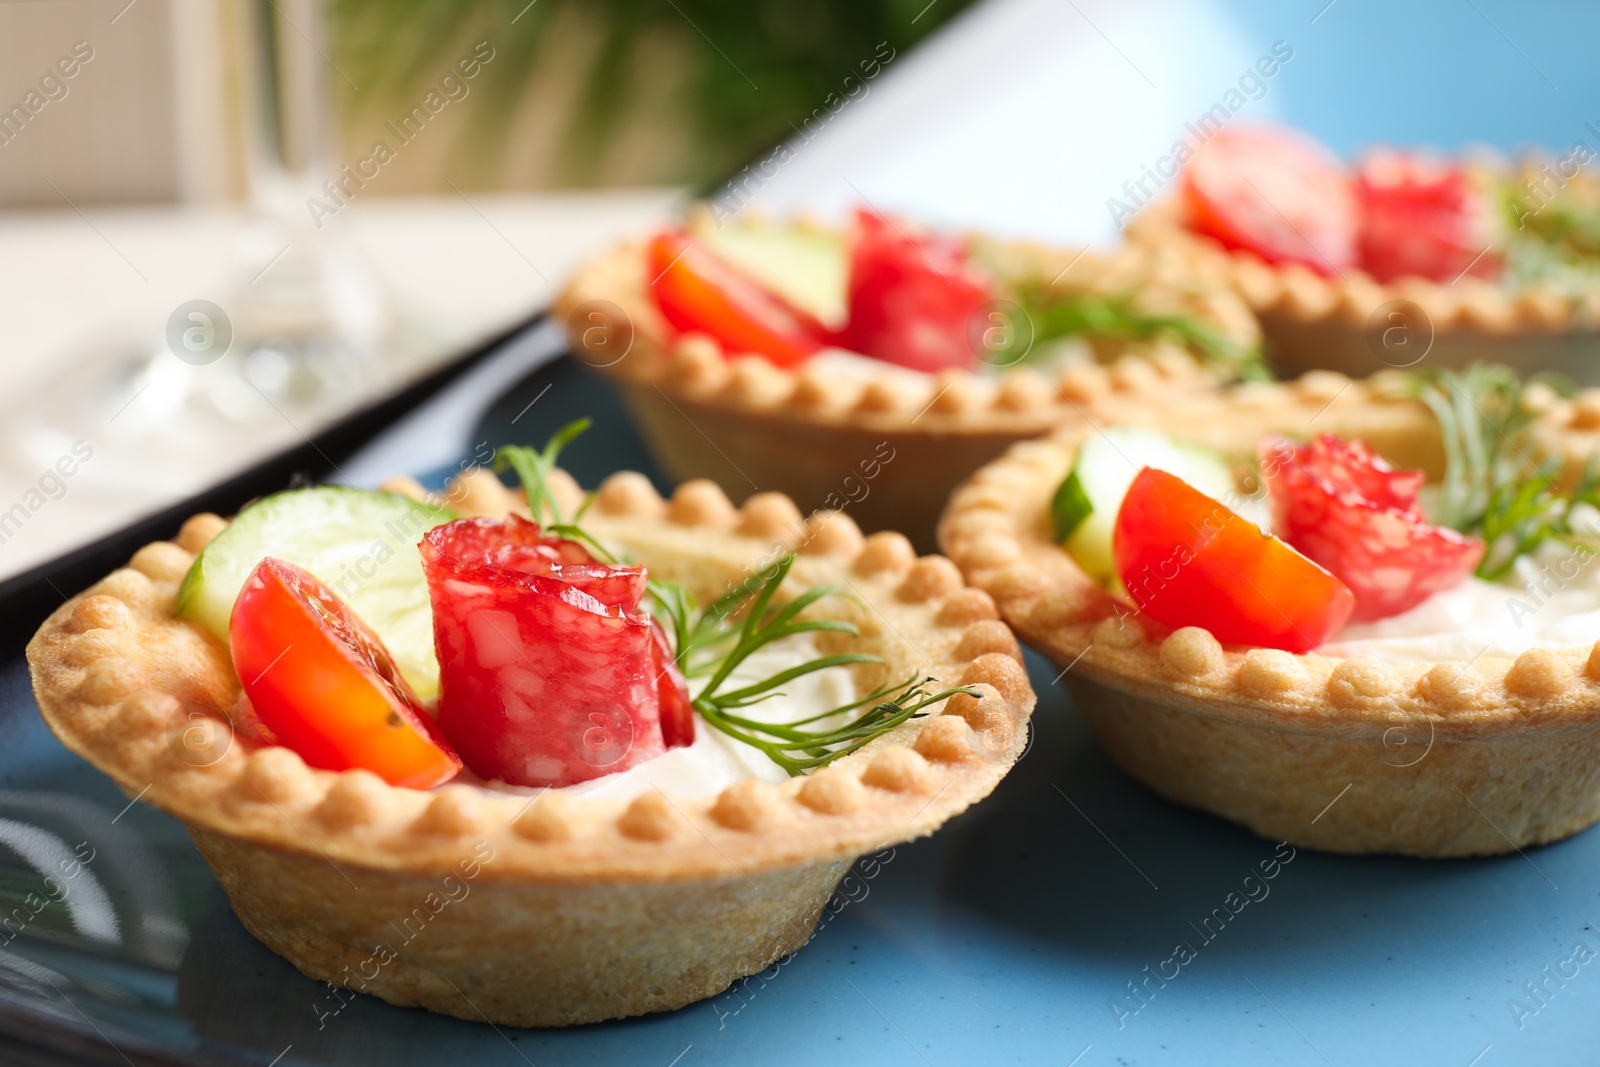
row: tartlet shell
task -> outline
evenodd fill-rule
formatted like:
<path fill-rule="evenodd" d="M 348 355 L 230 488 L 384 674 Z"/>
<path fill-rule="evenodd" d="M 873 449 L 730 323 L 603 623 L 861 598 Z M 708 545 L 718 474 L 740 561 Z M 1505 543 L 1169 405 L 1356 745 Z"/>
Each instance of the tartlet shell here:
<path fill-rule="evenodd" d="M 179 584 L 196 554 L 226 523 L 210 514 L 189 519 L 175 541 L 147 545 L 124 567 L 56 609 L 26 650 L 41 713 L 57 736 L 126 791 L 181 819 L 216 872 L 246 928 L 313 978 L 449 1014 L 515 1025 L 563 1025 L 674 1008 L 710 994 L 803 945 L 837 881 L 858 855 L 927 834 L 991 790 L 1024 748 L 1033 699 L 1016 644 L 986 595 L 966 588 L 948 559 L 917 556 L 899 534 L 867 538 L 842 514 L 801 515 L 789 500 L 767 493 L 736 509 L 713 484 L 689 483 L 663 502 L 640 475 L 609 478 L 585 524 L 600 537 L 624 546 L 657 573 L 712 591 L 789 551 L 800 551 L 791 578 L 797 588 L 829 581 L 851 589 L 864 640 L 899 671 L 984 687 L 982 699 L 960 696 L 813 776 L 777 784 L 741 782 L 714 798 L 691 800 L 650 792 L 628 803 L 550 793 L 533 800 L 453 785 L 429 792 L 389 787 L 369 773 L 311 770 L 288 748 L 250 746 L 219 717 L 239 696 L 226 649 L 200 627 L 172 617 Z M 428 928 L 370 978 L 347 969 L 398 938 L 406 919 L 451 879 L 468 892 L 432 914 Z M 503 514 L 522 502 L 485 471 L 470 471 L 449 488 L 448 502 L 460 514 Z M 559 471 L 554 482 L 575 507 L 577 486 Z"/>
<path fill-rule="evenodd" d="M 634 240 L 584 263 L 556 302 L 555 312 L 568 329 L 574 357 L 597 368 L 618 386 L 642 435 L 669 475 L 678 481 L 709 477 L 737 500 L 755 491 L 780 490 L 806 510 L 847 505 L 865 530 L 903 531 L 921 549 L 932 550 L 935 524 L 944 500 L 961 480 L 1019 440 L 1040 435 L 1064 420 L 1109 416 L 1133 404 L 1165 401 L 1215 387 L 1218 377 L 1181 347 L 1161 344 L 1103 346 L 1106 363 L 1073 365 L 1049 376 L 1025 365 L 995 374 L 952 369 L 931 377 L 868 361 L 859 375 L 841 376 L 813 363 L 785 370 L 756 355 L 728 357 L 706 336 L 690 334 L 675 338 L 649 297 L 643 242 Z M 1056 291 L 1120 295 L 1131 289 L 1156 293 L 1169 310 L 1188 310 L 1248 348 L 1259 342 L 1259 330 L 1243 302 L 1221 284 L 1202 281 L 1184 267 L 1129 247 L 1110 259 L 1031 244 L 975 241 L 1004 275 L 1055 277 Z M 586 346 L 590 310 L 603 306 L 602 318 L 622 314 L 631 343 L 623 355 Z M 894 456 L 881 477 L 861 475 L 887 452 Z M 774 225 L 761 219 L 743 219 L 737 225 Z"/>
<path fill-rule="evenodd" d="M 1353 266 L 1329 277 L 1300 264 L 1271 265 L 1249 251 L 1229 250 L 1183 225 L 1181 204 L 1171 199 L 1152 204 L 1127 226 L 1128 241 L 1182 261 L 1195 275 L 1225 283 L 1241 296 L 1258 319 L 1275 370 L 1288 377 L 1322 368 L 1358 377 L 1413 365 L 1463 368 L 1476 363 L 1501 363 L 1526 374 L 1554 371 L 1584 385 L 1600 384 L 1600 289 L 1579 299 L 1546 285 L 1534 285 L 1514 293 L 1470 274 L 1445 284 L 1414 276 L 1381 283 Z M 1432 343 L 1420 349 L 1423 327 L 1409 318 L 1410 347 L 1385 345 L 1381 337 L 1393 318 L 1374 324 L 1374 314 L 1398 301 L 1410 302 L 1426 316 Z"/>
<path fill-rule="evenodd" d="M 1074 427 L 1015 447 L 956 491 L 940 525 L 941 542 L 969 582 L 993 595 L 1003 617 L 1027 643 L 1055 661 L 1080 710 L 1112 756 L 1130 773 L 1169 798 L 1223 815 L 1266 836 L 1328 851 L 1447 856 L 1491 854 L 1564 837 L 1600 819 L 1600 649 L 1535 649 L 1515 659 L 1413 665 L 1223 646 L 1203 628 L 1170 629 L 1121 611 L 1054 542 L 1047 508 L 1087 431 Z M 1239 453 L 1270 432 L 1302 436 L 1325 431 L 1368 439 L 1395 463 L 1439 473 L 1442 461 L 1434 419 L 1416 402 L 1381 398 L 1383 382 L 1354 382 L 1325 371 L 1284 385 L 1246 385 L 1179 411 L 1151 412 L 1136 422 Z M 1600 400 L 1592 390 L 1574 401 L 1549 400 L 1540 429 L 1575 462 L 1600 445 L 1589 410 Z"/>

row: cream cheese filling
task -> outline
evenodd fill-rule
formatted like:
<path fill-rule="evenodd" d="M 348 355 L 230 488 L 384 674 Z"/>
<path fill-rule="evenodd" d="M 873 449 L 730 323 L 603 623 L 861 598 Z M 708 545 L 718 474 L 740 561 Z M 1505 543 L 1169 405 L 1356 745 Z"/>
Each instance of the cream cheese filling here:
<path fill-rule="evenodd" d="M 620 772 L 558 789 L 563 793 L 626 801 L 651 790 L 689 799 L 714 796 L 730 785 L 752 778 L 778 783 L 787 780 L 788 774 L 762 752 L 709 726 L 696 713 L 694 742 Z M 857 698 L 854 677 L 846 667 L 833 667 L 794 679 L 783 687 L 781 694 L 739 712 L 743 717 L 764 722 L 792 721 L 850 703 Z M 773 642 L 750 656 L 731 674 L 727 689 L 748 685 L 820 656 L 811 634 L 800 634 Z M 544 789 L 515 786 L 497 781 L 485 782 L 464 771 L 452 782 L 473 784 L 490 792 L 539 795 Z M 691 679 L 691 693 L 697 693 L 707 679 Z"/>
<path fill-rule="evenodd" d="M 928 389 L 936 375 L 840 348 L 825 348 L 809 359 L 805 365 L 820 368 L 828 377 L 864 386 L 880 380 L 895 383 L 909 392 Z M 1038 350 L 1026 353 L 1030 367 L 1045 373 L 1076 363 L 1091 364 L 1097 362 L 1092 349 L 1082 337 L 1062 337 L 1039 343 Z M 1022 361 L 1020 356 L 1014 364 L 1001 365 L 981 358 L 975 353 L 972 364 L 965 368 L 975 374 L 978 388 L 992 390 L 999 375 Z"/>
<path fill-rule="evenodd" d="M 1317 651 L 1330 656 L 1369 656 L 1392 662 L 1409 664 L 1514 657 L 1535 647 L 1589 647 L 1600 639 L 1600 555 L 1592 549 L 1550 544 L 1535 555 L 1518 559 L 1510 577 L 1498 583 L 1471 577 L 1404 613 L 1384 619 L 1348 625 Z"/>

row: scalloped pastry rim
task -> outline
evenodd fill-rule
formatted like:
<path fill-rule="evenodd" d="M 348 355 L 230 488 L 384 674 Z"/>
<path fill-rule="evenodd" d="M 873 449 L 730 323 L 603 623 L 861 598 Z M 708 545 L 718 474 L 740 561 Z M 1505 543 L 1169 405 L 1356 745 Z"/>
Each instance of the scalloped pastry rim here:
<path fill-rule="evenodd" d="M 53 611 L 26 648 L 39 708 L 54 734 L 128 792 L 183 820 L 240 840 L 369 869 L 430 874 L 449 871 L 469 842 L 491 840 L 498 854 L 488 879 L 556 884 L 611 880 L 692 881 L 799 866 L 853 855 L 926 834 L 990 792 L 1024 749 L 1035 696 L 1021 666 L 1020 650 L 986 595 L 965 587 L 948 559 L 916 555 L 901 534 L 862 535 L 842 513 L 817 512 L 807 520 L 797 573 L 841 575 L 896 630 L 931 635 L 944 654 L 943 672 L 984 689 L 982 701 L 959 694 L 934 715 L 913 721 L 814 774 L 778 784 L 746 779 L 710 799 L 670 798 L 656 789 L 629 802 L 548 792 L 530 801 L 521 796 L 486 796 L 475 787 L 449 784 L 430 792 L 388 786 L 369 772 L 312 770 L 289 748 L 234 744 L 202 766 L 177 754 L 187 728 L 174 687 L 154 685 L 124 652 L 156 623 L 199 629 L 169 614 L 177 587 L 194 556 L 226 523 L 215 515 L 194 515 L 173 542 L 157 542 L 136 552 L 130 563 Z M 665 503 L 641 476 L 622 472 L 603 484 L 594 521 L 605 530 L 633 523 L 668 523 L 694 530 L 697 540 L 751 559 L 772 551 L 796 508 L 778 494 L 760 494 L 737 510 L 712 482 L 687 482 Z M 214 652 L 226 661 L 222 645 L 205 635 Z"/>
<path fill-rule="evenodd" d="M 1381 283 L 1356 266 L 1330 277 L 1299 263 L 1275 265 L 1246 250 L 1231 250 L 1187 228 L 1176 216 L 1180 207 L 1175 199 L 1169 198 L 1150 205 L 1127 225 L 1127 242 L 1184 256 L 1197 276 L 1220 275 L 1258 317 L 1277 315 L 1306 325 L 1325 324 L 1364 330 L 1374 309 L 1391 300 L 1406 300 L 1423 309 L 1436 333 L 1447 330 L 1510 339 L 1578 333 L 1600 333 L 1600 283 L 1591 299 L 1576 299 L 1537 283 L 1509 293 L 1489 281 L 1468 276 L 1447 284 L 1412 275 Z"/>
<path fill-rule="evenodd" d="M 784 369 L 753 353 L 725 358 L 716 342 L 700 334 L 685 334 L 670 343 L 659 313 L 614 279 L 640 276 L 643 241 L 637 237 L 592 257 L 577 268 L 553 304 L 553 313 L 566 325 L 573 350 L 581 348 L 573 318 L 579 306 L 600 299 L 621 307 L 632 325 L 632 348 L 614 363 L 594 366 L 599 372 L 631 385 L 655 387 L 671 399 L 691 401 L 733 411 L 807 424 L 858 427 L 879 432 L 1033 436 L 1108 395 L 1131 400 L 1199 387 L 1214 388 L 1218 379 L 1181 348 L 1156 347 L 1148 357 L 1120 359 L 1109 365 L 1072 365 L 1049 379 L 1031 366 L 1010 367 L 992 375 L 959 368 L 924 376 L 926 384 L 913 388 L 906 381 L 919 373 L 887 363 L 879 374 L 846 380 L 810 363 Z"/>
<path fill-rule="evenodd" d="M 1202 626 L 1170 630 L 1132 615 L 1112 614 L 1113 600 L 1080 571 L 1066 552 L 1031 528 L 1022 513 L 1034 511 L 1041 485 L 1049 496 L 1067 468 L 1086 427 L 1063 427 L 1051 436 L 1017 444 L 955 491 L 940 522 L 939 542 L 970 583 L 992 594 L 1006 622 L 1031 646 L 1099 683 L 1203 717 L 1282 731 L 1379 739 L 1399 721 L 1429 722 L 1445 740 L 1471 740 L 1502 732 L 1561 732 L 1600 725 L 1600 640 L 1587 647 L 1536 647 L 1516 657 L 1406 664 L 1365 656 L 1351 658 L 1259 648 L 1225 647 Z M 1289 403 L 1297 391 L 1321 397 L 1342 379 L 1359 400 L 1371 387 L 1330 372 L 1312 372 L 1296 382 L 1253 386 L 1259 394 L 1277 389 Z M 999 518 L 967 519 L 982 512 Z"/>

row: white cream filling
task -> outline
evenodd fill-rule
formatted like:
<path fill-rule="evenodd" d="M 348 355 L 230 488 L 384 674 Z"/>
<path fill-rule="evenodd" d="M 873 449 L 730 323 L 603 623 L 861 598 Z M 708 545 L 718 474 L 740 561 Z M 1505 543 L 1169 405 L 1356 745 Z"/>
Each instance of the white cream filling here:
<path fill-rule="evenodd" d="M 880 380 L 893 382 L 909 392 L 930 389 L 935 375 L 839 348 L 826 348 L 810 358 L 806 365 L 819 367 L 829 376 L 864 386 Z M 1041 343 L 1037 350 L 1027 352 L 1029 366 L 1044 374 L 1074 363 L 1092 364 L 1096 362 L 1093 351 L 1086 341 L 1078 337 L 1063 337 Z M 981 388 L 994 389 L 994 378 L 1019 363 L 1002 365 L 975 357 L 968 369 L 974 373 Z"/>
<path fill-rule="evenodd" d="M 1489 582 L 1471 576 L 1451 589 L 1440 592 L 1409 611 L 1386 619 L 1348 625 L 1317 651 L 1334 657 L 1370 656 L 1391 662 L 1423 663 L 1481 658 L 1512 658 L 1532 648 L 1588 646 L 1600 639 L 1600 557 L 1594 551 L 1549 543 L 1537 554 L 1517 560 L 1512 574 L 1504 582 Z"/>
<path fill-rule="evenodd" d="M 654 788 L 673 797 L 696 798 L 713 796 L 738 781 L 753 778 L 782 783 L 790 776 L 762 752 L 709 726 L 695 714 L 695 741 L 624 771 L 561 788 L 559 792 L 627 801 Z M 764 722 L 792 721 L 847 704 L 857 698 L 853 675 L 846 667 L 833 667 L 794 679 L 783 687 L 781 694 L 739 712 L 742 717 Z M 753 683 L 820 656 L 811 634 L 800 634 L 771 643 L 750 656 L 732 674 L 724 690 L 733 690 Z M 454 781 L 478 785 L 488 791 L 536 795 L 545 790 L 478 780 L 465 771 Z M 708 679 L 691 680 L 691 691 L 697 693 Z"/>

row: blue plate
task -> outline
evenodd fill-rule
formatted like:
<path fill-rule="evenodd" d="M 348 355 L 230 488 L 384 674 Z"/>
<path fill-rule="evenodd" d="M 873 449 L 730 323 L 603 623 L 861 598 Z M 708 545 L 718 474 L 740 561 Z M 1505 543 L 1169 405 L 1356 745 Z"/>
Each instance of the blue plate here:
<path fill-rule="evenodd" d="M 93 1062 L 296 1064 L 641 1064 L 870 1062 L 888 1064 L 1417 1064 L 1593 1063 L 1599 1003 L 1600 836 L 1592 832 L 1522 855 L 1448 862 L 1330 856 L 1284 848 L 1216 818 L 1164 802 L 1118 771 L 1084 728 L 1045 661 L 1029 657 L 1030 676 L 1041 695 L 1033 746 L 993 796 L 927 840 L 864 859 L 807 947 L 791 959 L 719 996 L 670 1014 L 566 1030 L 516 1030 L 473 1024 L 359 997 L 338 998 L 254 941 L 235 919 L 222 892 L 175 820 L 123 796 L 105 777 L 58 745 L 40 720 L 19 660 L 0 671 L 0 899 L 0 951 L 0 1031 Z M 570 455 L 586 482 L 644 458 L 613 395 L 565 361 L 539 371 L 492 408 L 481 429 L 486 439 L 536 441 L 578 413 L 594 413 L 599 425 Z"/>

